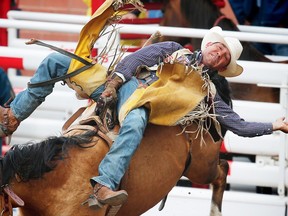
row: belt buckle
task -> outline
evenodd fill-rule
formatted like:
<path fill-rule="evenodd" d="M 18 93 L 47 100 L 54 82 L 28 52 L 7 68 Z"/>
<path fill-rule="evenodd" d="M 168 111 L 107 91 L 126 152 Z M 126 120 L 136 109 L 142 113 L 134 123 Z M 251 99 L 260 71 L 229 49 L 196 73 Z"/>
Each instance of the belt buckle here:
<path fill-rule="evenodd" d="M 145 79 L 151 75 L 151 71 L 145 70 L 146 71 L 142 70 L 137 77 L 139 79 Z"/>

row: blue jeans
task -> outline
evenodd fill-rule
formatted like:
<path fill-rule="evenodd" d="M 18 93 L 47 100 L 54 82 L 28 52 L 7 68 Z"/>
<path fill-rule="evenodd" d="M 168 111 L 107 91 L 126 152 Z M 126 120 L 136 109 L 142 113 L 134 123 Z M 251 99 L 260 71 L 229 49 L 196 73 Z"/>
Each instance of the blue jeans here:
<path fill-rule="evenodd" d="M 97 182 L 113 190 L 117 189 L 120 182 L 128 167 L 132 157 L 140 143 L 142 139 L 148 120 L 148 111 L 145 107 L 140 107 L 129 112 L 123 122 L 118 135 L 111 148 L 99 165 L 99 176 L 91 178 L 90 181 L 93 187 L 94 187 Z M 125 102 L 134 91 L 135 91 L 139 84 L 137 79 L 133 77 L 131 80 L 126 83 L 119 89 L 118 96 L 118 102 L 117 107 L 118 111 Z"/>
<path fill-rule="evenodd" d="M 22 121 L 31 115 L 34 110 L 43 102 L 44 102 L 47 95 L 53 92 L 54 84 L 50 84 L 42 87 L 28 88 L 18 94 L 10 105 L 13 113 L 18 120 Z M 67 71 L 69 67 L 70 62 L 70 58 L 64 55 L 57 53 L 52 53 L 43 60 L 33 76 L 29 82 L 34 83 L 45 81 L 57 77 L 64 75 Z"/>
<path fill-rule="evenodd" d="M 15 98 L 10 105 L 12 111 L 15 116 L 18 120 L 22 121 L 31 115 L 36 108 L 43 102 L 44 102 L 46 97 L 53 91 L 54 85 L 55 84 L 45 85 L 46 86 L 32 88 L 28 88 L 18 94 Z M 70 64 L 71 58 L 59 53 L 50 54 L 43 60 L 33 76 L 30 81 L 32 83 L 36 83 L 48 80 L 65 75 L 66 74 Z M 105 87 L 103 85 L 97 89 L 91 94 L 91 98 L 96 101 L 99 96 Z"/>

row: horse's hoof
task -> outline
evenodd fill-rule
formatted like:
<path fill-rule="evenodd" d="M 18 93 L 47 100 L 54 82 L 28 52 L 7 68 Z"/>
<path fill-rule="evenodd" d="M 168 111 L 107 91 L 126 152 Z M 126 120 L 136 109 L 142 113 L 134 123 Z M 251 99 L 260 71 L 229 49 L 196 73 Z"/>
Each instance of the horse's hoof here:
<path fill-rule="evenodd" d="M 87 200 L 82 203 L 82 205 L 86 205 L 88 202 L 88 207 L 93 210 L 98 210 L 102 208 L 103 206 L 96 198 L 94 195 L 91 195 Z"/>

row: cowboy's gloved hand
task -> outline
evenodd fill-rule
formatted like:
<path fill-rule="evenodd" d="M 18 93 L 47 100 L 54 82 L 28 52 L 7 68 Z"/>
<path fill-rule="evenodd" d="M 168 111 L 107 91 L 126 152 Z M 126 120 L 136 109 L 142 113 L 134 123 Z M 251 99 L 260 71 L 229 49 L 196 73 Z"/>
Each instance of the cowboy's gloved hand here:
<path fill-rule="evenodd" d="M 114 73 L 107 81 L 105 89 L 97 101 L 96 109 L 95 111 L 97 116 L 104 117 L 102 116 L 105 110 L 115 104 L 116 104 L 117 100 L 117 91 L 121 86 L 123 83 L 123 82 L 122 78 L 121 78 Z"/>

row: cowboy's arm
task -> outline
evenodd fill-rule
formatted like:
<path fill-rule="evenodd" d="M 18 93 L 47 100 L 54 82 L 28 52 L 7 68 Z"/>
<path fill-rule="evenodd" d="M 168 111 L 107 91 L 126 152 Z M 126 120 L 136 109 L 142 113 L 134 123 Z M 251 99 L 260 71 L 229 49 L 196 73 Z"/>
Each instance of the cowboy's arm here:
<path fill-rule="evenodd" d="M 161 42 L 159 43 L 151 44 L 151 45 L 144 47 L 137 51 L 127 56 L 120 62 L 118 64 L 115 69 L 115 71 L 120 77 L 124 79 L 124 81 L 130 80 L 132 76 L 134 76 L 136 71 L 139 66 L 144 65 L 149 66 L 147 67 L 153 66 L 158 63 L 163 62 L 164 58 L 165 58 L 173 53 L 178 50 L 183 48 L 181 45 L 175 42 Z"/>
<path fill-rule="evenodd" d="M 247 137 L 253 137 L 271 134 L 274 131 L 272 123 L 247 122 L 244 120 L 236 113 L 222 100 L 218 94 L 216 94 L 215 99 L 215 112 L 217 116 L 217 119 L 221 125 L 223 127 L 227 129 L 240 136 Z"/>

